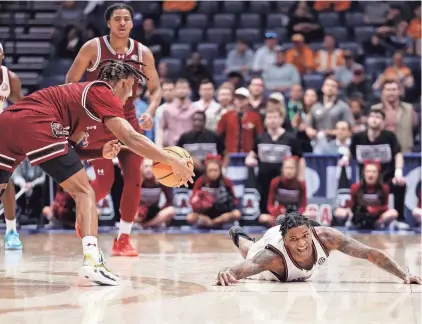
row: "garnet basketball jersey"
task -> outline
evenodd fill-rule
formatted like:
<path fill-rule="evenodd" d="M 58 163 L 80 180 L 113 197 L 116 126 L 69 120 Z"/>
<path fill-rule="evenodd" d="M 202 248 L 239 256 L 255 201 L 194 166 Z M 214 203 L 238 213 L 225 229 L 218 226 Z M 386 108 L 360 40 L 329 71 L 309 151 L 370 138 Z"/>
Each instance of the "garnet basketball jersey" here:
<path fill-rule="evenodd" d="M 1 77 L 0 92 L 0 113 L 2 112 L 6 101 L 9 96 L 11 91 L 10 84 L 8 69 L 4 66 L 0 66 L 1 70 L 1 74 L 2 78 Z"/>
<path fill-rule="evenodd" d="M 86 78 L 87 81 L 93 81 L 97 79 L 99 71 L 98 67 L 101 61 L 108 59 L 119 60 L 132 60 L 142 62 L 143 45 L 140 43 L 130 38 L 129 37 L 129 42 L 128 51 L 123 54 L 117 54 L 111 45 L 107 36 L 103 36 L 94 39 L 96 43 L 97 51 L 96 61 L 92 66 L 87 69 Z M 132 91 L 132 95 L 127 101 L 124 107 L 125 114 L 126 118 L 131 117 L 136 117 L 136 113 L 134 107 L 133 102 L 136 97 L 137 88 L 137 84 L 134 84 Z M 141 71 L 142 71 L 142 65 L 133 63 L 129 63 L 132 65 Z"/>
<path fill-rule="evenodd" d="M 285 270 L 285 274 L 284 278 L 269 271 L 265 271 L 251 278 L 262 280 L 299 281 L 304 281 L 313 275 L 314 270 L 323 264 L 329 256 L 328 252 L 322 245 L 314 228 L 312 228 L 312 247 L 316 256 L 314 265 L 311 270 L 302 269 L 294 260 L 289 251 L 284 244 L 284 240 L 280 231 L 280 225 L 278 225 L 269 229 L 262 238 L 252 245 L 249 250 L 247 255 L 246 260 L 250 260 L 259 252 L 265 249 L 272 251 L 282 258 Z"/>

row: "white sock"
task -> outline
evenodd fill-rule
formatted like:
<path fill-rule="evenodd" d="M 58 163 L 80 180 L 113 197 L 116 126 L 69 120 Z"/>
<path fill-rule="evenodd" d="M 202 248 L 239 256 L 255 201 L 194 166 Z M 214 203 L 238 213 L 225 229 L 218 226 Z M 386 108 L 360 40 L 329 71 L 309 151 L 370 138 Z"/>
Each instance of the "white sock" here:
<path fill-rule="evenodd" d="M 16 227 L 16 219 L 12 220 L 5 219 L 6 225 L 6 233 L 12 231 L 13 231 L 17 232 Z"/>
<path fill-rule="evenodd" d="M 122 234 L 126 234 L 130 235 L 133 223 L 134 222 L 125 222 L 125 221 L 121 219 L 120 222 L 118 238 L 119 239 Z"/>
<path fill-rule="evenodd" d="M 100 260 L 99 252 L 98 241 L 97 237 L 91 236 L 86 236 L 82 238 L 83 253 L 84 255 L 88 254 L 89 255 L 93 258 L 95 262 L 99 262 Z"/>

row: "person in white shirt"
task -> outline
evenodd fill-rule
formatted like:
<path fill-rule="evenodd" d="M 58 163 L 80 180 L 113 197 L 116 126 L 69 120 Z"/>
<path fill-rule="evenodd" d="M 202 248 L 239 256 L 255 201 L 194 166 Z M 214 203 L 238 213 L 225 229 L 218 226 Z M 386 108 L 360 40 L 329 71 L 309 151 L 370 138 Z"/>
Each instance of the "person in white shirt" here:
<path fill-rule="evenodd" d="M 155 121 L 154 122 L 154 140 L 157 145 L 161 145 L 162 141 L 162 137 L 163 135 L 161 130 L 160 123 L 162 118 L 163 112 L 168 104 L 172 102 L 175 96 L 175 85 L 174 81 L 168 80 L 167 80 L 163 82 L 161 86 L 163 95 L 164 103 L 159 106 L 156 111 L 154 117 Z"/>
<path fill-rule="evenodd" d="M 339 154 L 343 156 L 345 154 L 349 151 L 349 147 L 351 142 L 351 136 L 352 132 L 351 125 L 346 121 L 338 121 L 335 126 L 336 134 L 336 138 L 328 142 L 326 146 L 321 148 L 321 150 L 317 153 L 330 154 Z M 315 147 L 314 152 L 315 154 Z"/>
<path fill-rule="evenodd" d="M 265 45 L 257 50 L 254 57 L 254 61 L 252 66 L 252 70 L 259 73 L 264 71 L 268 68 L 271 68 L 276 60 L 276 56 L 277 50 L 281 48 L 278 44 L 278 37 L 277 33 L 273 32 L 265 32 Z"/>
<path fill-rule="evenodd" d="M 208 109 L 215 110 L 219 108 L 219 104 L 214 100 L 215 89 L 213 84 L 210 80 L 206 79 L 201 81 L 199 87 L 199 93 L 200 99 L 197 101 L 193 102 L 192 106 L 197 110 L 204 111 L 204 112 L 208 110 Z"/>
<path fill-rule="evenodd" d="M 211 107 L 205 111 L 206 117 L 206 129 L 213 131 L 217 131 L 217 125 L 222 116 L 228 111 L 233 108 L 234 89 L 224 84 L 220 86 L 217 92 L 217 100 L 218 104 Z"/>

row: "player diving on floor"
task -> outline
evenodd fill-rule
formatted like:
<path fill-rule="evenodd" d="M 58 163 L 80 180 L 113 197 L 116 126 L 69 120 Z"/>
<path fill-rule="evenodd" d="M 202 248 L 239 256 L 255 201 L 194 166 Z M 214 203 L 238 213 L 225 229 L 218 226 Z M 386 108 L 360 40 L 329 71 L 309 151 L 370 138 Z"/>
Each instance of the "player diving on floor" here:
<path fill-rule="evenodd" d="M 215 284 L 224 286 L 236 283 L 241 279 L 250 277 L 260 280 L 271 280 L 284 282 L 305 281 L 312 276 L 314 270 L 325 263 L 331 252 L 336 250 L 353 257 L 366 260 L 401 279 L 405 284 L 421 284 L 421 277 L 409 274 L 398 263 L 393 260 L 384 252 L 366 245 L 352 238 L 346 236 L 334 228 L 319 226 L 312 227 L 308 218 L 296 212 L 292 212 L 280 217 L 277 221 L 277 225 L 269 229 L 260 240 L 256 241 L 247 235 L 240 226 L 234 226 L 229 230 L 229 234 L 245 261 L 235 266 L 223 268 L 218 274 Z"/>

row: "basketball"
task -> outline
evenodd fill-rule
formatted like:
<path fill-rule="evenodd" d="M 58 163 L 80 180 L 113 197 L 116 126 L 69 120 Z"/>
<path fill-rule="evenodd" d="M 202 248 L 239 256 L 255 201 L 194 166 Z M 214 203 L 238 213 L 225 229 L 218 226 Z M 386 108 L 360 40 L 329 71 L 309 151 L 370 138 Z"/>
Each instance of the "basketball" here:
<path fill-rule="evenodd" d="M 168 187 L 176 187 L 180 185 L 179 180 L 175 176 L 172 171 L 171 165 L 164 164 L 159 162 L 154 162 L 152 169 L 154 175 L 159 182 L 164 185 Z M 185 149 L 175 146 L 170 147 L 163 148 L 170 153 L 175 155 L 180 158 L 189 158 L 188 164 L 192 171 L 194 168 L 193 161 L 189 153 Z"/>

